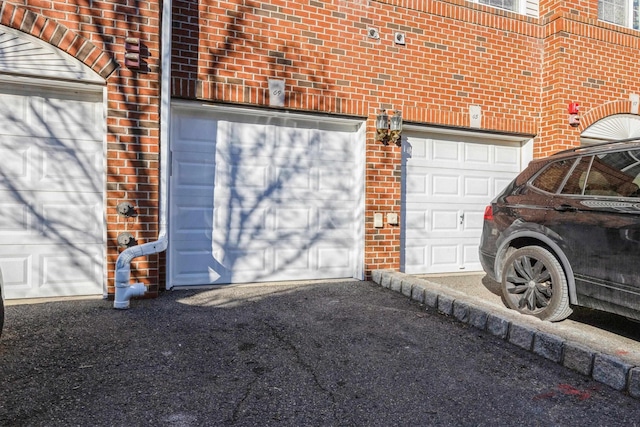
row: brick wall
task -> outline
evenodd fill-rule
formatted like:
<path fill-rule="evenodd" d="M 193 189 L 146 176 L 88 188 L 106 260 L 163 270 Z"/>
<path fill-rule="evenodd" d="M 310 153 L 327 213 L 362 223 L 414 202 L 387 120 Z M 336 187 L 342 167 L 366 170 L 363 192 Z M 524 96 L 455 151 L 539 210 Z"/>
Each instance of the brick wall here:
<path fill-rule="evenodd" d="M 159 82 L 160 18 L 158 2 L 119 2 L 95 0 L 91 2 L 30 0 L 26 2 L 0 2 L 1 23 L 29 34 L 53 45 L 78 59 L 104 78 L 107 85 L 107 168 L 106 211 L 108 240 L 107 263 L 109 293 L 113 292 L 114 265 L 119 252 L 116 239 L 119 233 L 126 230 L 132 232 L 140 244 L 156 239 L 158 231 L 158 212 Z M 132 279 L 150 284 L 151 292 L 157 292 L 160 279 L 158 255 L 134 262 L 132 270 Z M 140 37 L 142 44 L 143 65 L 138 71 L 123 67 L 126 37 Z M 117 216 L 116 205 L 127 200 L 136 207 L 137 216 L 128 220 Z"/>

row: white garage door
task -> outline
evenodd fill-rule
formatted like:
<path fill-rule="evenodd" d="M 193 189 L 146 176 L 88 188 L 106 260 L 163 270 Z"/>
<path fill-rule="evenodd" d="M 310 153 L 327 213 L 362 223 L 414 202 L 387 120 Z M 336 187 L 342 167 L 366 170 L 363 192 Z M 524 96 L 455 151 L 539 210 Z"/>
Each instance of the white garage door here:
<path fill-rule="evenodd" d="M 172 121 L 172 165 L 170 215 L 169 288 L 174 286 L 349 277 L 362 276 L 362 251 L 360 247 L 362 228 L 363 157 L 362 137 L 356 130 L 356 124 L 328 122 L 300 118 L 224 113 L 215 116 L 210 112 L 174 110 Z"/>
<path fill-rule="evenodd" d="M 58 90 L 48 87 L 15 83 L 0 85 L 0 265 L 8 298 L 42 297 L 52 296 L 101 294 L 103 290 L 105 233 L 103 216 L 104 208 L 104 123 L 101 90 L 84 92 L 68 88 Z"/>
<path fill-rule="evenodd" d="M 421 135 L 405 132 L 406 138 L 403 142 L 403 198 L 402 203 L 403 219 L 401 267 L 404 272 L 412 274 L 453 272 L 482 270 L 478 255 L 478 246 L 483 222 L 484 208 L 521 170 L 521 144 L 455 137 Z"/>

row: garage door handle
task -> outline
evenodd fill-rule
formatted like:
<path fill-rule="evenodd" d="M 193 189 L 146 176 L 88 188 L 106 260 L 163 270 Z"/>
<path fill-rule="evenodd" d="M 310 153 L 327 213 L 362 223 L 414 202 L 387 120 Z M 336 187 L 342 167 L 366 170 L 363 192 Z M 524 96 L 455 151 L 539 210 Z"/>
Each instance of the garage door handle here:
<path fill-rule="evenodd" d="M 554 207 L 555 210 L 561 212 L 576 212 L 577 210 L 576 208 L 566 204 L 564 204 Z"/>
<path fill-rule="evenodd" d="M 464 219 L 465 215 L 463 212 L 460 216 L 460 224 L 463 224 L 464 223 Z"/>

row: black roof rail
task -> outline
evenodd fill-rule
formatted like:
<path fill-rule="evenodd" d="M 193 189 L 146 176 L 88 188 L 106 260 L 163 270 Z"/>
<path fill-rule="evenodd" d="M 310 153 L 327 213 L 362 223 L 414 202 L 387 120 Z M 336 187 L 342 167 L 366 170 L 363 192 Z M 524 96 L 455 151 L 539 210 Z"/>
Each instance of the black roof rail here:
<path fill-rule="evenodd" d="M 635 141 L 640 141 L 640 136 L 638 137 L 628 138 L 617 140 L 608 141 L 594 144 L 586 146 L 580 146 L 571 148 L 555 153 L 556 154 L 575 152 L 578 152 L 582 150 L 590 149 L 595 147 L 608 146 L 623 143 Z"/>

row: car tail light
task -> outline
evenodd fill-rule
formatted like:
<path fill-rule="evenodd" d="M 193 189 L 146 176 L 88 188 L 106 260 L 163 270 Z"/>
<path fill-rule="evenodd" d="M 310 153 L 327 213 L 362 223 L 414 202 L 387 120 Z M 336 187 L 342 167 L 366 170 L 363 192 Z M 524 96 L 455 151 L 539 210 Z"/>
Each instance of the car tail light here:
<path fill-rule="evenodd" d="M 490 205 L 488 205 L 485 209 L 484 216 L 484 220 L 487 221 L 493 221 L 494 219 L 492 206 Z"/>

